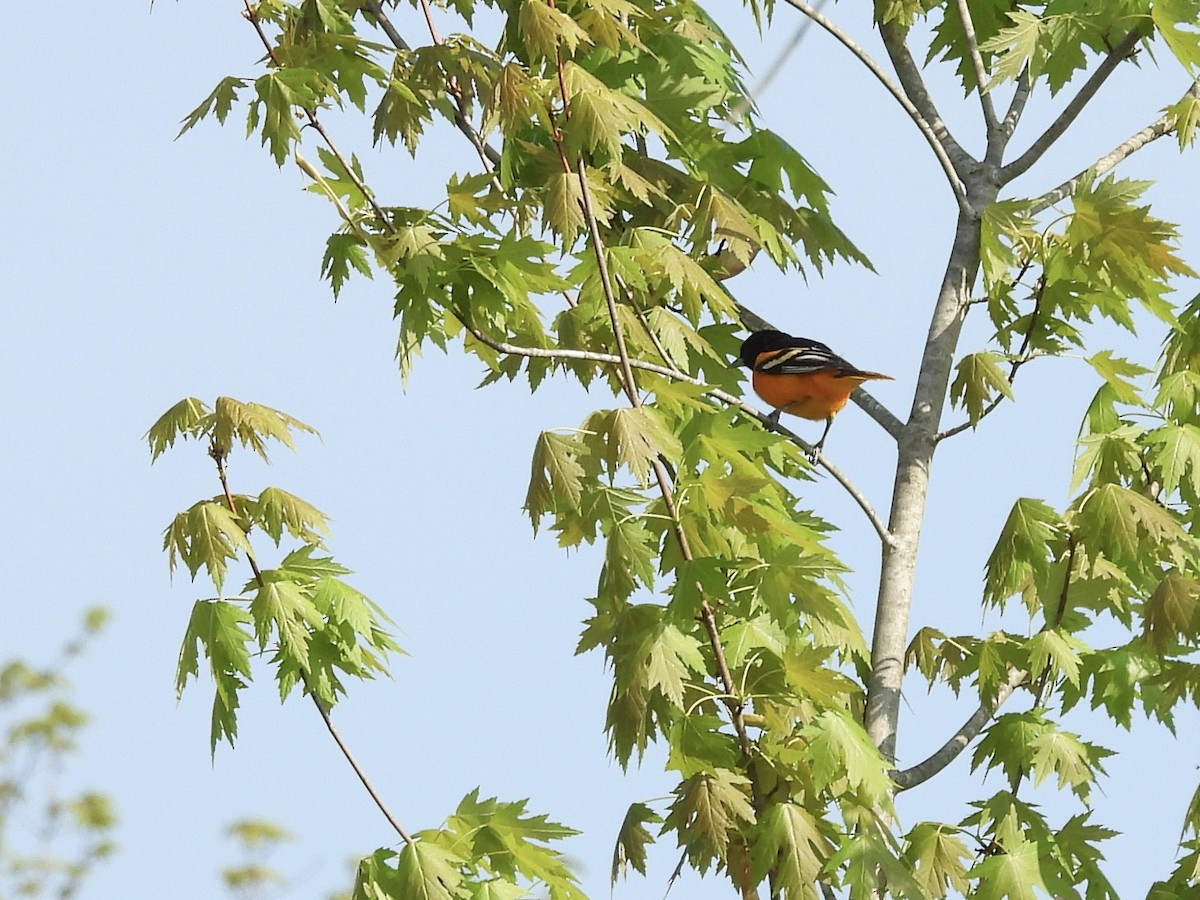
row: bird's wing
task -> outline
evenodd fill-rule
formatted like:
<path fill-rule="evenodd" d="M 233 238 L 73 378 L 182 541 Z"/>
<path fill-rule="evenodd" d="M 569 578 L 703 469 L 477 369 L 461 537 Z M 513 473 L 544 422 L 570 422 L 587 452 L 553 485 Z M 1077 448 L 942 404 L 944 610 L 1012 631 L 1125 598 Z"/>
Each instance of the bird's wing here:
<path fill-rule="evenodd" d="M 796 346 L 760 355 L 754 366 L 754 371 L 769 374 L 809 374 L 814 372 L 833 370 L 839 373 L 852 374 L 860 371 L 847 361 L 833 353 L 829 348 L 815 341 L 801 346 Z"/>

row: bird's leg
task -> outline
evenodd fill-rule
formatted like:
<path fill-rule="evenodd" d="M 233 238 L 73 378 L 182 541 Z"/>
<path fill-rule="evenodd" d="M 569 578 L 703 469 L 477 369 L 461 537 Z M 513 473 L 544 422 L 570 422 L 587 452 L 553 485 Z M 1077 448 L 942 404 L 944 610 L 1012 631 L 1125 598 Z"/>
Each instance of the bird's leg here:
<path fill-rule="evenodd" d="M 815 462 L 822 449 L 832 424 L 833 416 L 829 416 L 826 420 L 825 428 L 818 442 L 812 446 L 809 452 L 810 459 Z"/>
<path fill-rule="evenodd" d="M 768 429 L 769 430 L 774 431 L 778 429 L 780 417 L 782 410 L 781 408 L 775 408 L 766 418 L 765 423 Z"/>

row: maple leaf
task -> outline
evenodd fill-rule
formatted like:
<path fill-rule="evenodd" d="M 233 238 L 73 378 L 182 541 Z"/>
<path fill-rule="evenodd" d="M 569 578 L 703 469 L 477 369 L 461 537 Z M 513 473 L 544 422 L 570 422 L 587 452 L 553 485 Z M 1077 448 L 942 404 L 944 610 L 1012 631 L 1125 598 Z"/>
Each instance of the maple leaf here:
<path fill-rule="evenodd" d="M 991 351 L 980 351 L 964 357 L 956 367 L 956 376 L 950 387 L 951 402 L 966 408 L 970 422 L 973 426 L 979 421 L 989 403 L 999 394 L 1011 400 L 1014 396 L 1008 377 L 1001 370 L 998 364 L 1002 357 Z"/>
<path fill-rule="evenodd" d="M 972 896 L 981 900 L 1037 900 L 1046 890 L 1039 863 L 1040 853 L 1036 844 L 1024 840 L 1004 845 L 1003 852 L 987 857 L 972 868 L 968 874 L 971 879 L 978 879 L 976 890 Z"/>
<path fill-rule="evenodd" d="M 677 831 L 681 844 L 687 847 L 694 864 L 703 870 L 708 867 L 706 860 L 713 859 L 723 861 L 727 858 L 730 842 L 744 824 L 755 822 L 755 813 L 747 793 L 750 780 L 738 773 L 723 769 L 712 772 L 699 773 L 687 779 L 675 789 L 675 798 L 664 824 L 664 829 Z"/>
<path fill-rule="evenodd" d="M 224 600 L 201 600 L 194 603 L 181 647 L 176 672 L 175 688 L 177 699 L 181 697 L 189 679 L 199 672 L 199 647 L 208 660 L 215 687 L 211 720 L 210 749 L 215 752 L 216 744 L 223 738 L 233 745 L 237 735 L 236 711 L 239 705 L 238 692 L 250 682 L 250 657 L 249 646 L 252 636 L 247 626 L 252 620 L 240 606 Z"/>
<path fill-rule="evenodd" d="M 755 875 L 761 879 L 769 872 L 773 873 L 779 887 L 790 896 L 816 896 L 810 892 L 831 850 L 831 842 L 820 822 L 806 809 L 797 803 L 771 803 L 761 816 L 759 835 L 751 849 Z"/>
<path fill-rule="evenodd" d="M 618 879 L 625 876 L 630 865 L 642 875 L 646 875 L 647 846 L 654 842 L 654 838 L 645 827 L 648 824 L 662 823 L 663 819 L 646 804 L 638 802 L 630 805 L 619 829 L 613 856 L 610 881 L 614 886 Z"/>
<path fill-rule="evenodd" d="M 906 837 L 906 845 L 903 856 L 912 868 L 912 875 L 929 897 L 944 898 L 950 888 L 965 895 L 969 886 L 966 863 L 973 859 L 974 854 L 957 835 L 959 829 L 942 823 L 924 822 L 915 826 Z"/>
<path fill-rule="evenodd" d="M 410 898 L 414 900 L 454 900 L 455 890 L 463 879 L 461 868 L 464 861 L 451 851 L 431 841 L 421 840 L 407 843 L 400 852 L 397 860 L 395 884 L 399 891 L 395 896 Z"/>
<path fill-rule="evenodd" d="M 180 401 L 163 414 L 150 428 L 145 435 L 151 450 L 152 462 L 173 445 L 178 438 L 198 437 L 206 433 L 211 424 L 211 411 L 208 406 L 196 398 L 190 397 Z"/>

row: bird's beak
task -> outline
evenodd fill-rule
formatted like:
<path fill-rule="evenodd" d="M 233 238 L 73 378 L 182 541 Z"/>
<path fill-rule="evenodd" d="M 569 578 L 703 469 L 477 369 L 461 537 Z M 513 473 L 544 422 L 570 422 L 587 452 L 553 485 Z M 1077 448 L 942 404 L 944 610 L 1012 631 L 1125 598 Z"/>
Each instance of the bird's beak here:
<path fill-rule="evenodd" d="M 736 367 L 745 368 L 749 368 L 748 364 L 744 359 L 738 358 L 733 365 Z"/>

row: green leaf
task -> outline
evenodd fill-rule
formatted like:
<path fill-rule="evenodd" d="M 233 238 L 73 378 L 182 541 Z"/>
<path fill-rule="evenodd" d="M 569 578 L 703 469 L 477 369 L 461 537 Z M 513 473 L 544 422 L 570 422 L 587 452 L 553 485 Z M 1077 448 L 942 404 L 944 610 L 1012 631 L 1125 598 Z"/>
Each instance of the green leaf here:
<path fill-rule="evenodd" d="M 526 815 L 526 801 L 503 802 L 493 798 L 479 800 L 479 792 L 476 788 L 463 799 L 447 822 L 447 830 L 439 835 L 447 845 L 456 849 L 469 848 L 469 859 L 485 861 L 489 870 L 511 881 L 520 876 L 531 881 L 543 882 L 552 900 L 584 900 L 577 881 L 564 864 L 562 855 L 545 844 L 576 835 L 577 831 L 551 821 L 544 815 Z"/>
<path fill-rule="evenodd" d="M 659 544 L 658 536 L 652 533 L 643 522 L 635 518 L 625 518 L 619 520 L 610 527 L 606 544 L 604 564 L 601 571 L 600 590 L 603 595 L 628 598 L 640 584 L 648 589 L 653 589 L 655 563 Z"/>
<path fill-rule="evenodd" d="M 1082 740 L 1077 736 L 1054 727 L 1036 736 L 1029 746 L 1031 766 L 1034 774 L 1033 782 L 1036 787 L 1052 774 L 1056 776 L 1058 789 L 1069 786 L 1084 803 L 1090 802 L 1090 787 L 1104 771 L 1100 761 L 1112 752 Z"/>
<path fill-rule="evenodd" d="M 247 80 L 234 77 L 226 77 L 221 80 L 211 94 L 198 106 L 181 121 L 182 126 L 176 137 L 176 140 L 196 125 L 211 113 L 215 112 L 218 122 L 223 124 L 233 104 L 236 100 L 238 90 L 246 86 Z"/>
<path fill-rule="evenodd" d="M 180 401 L 163 414 L 151 427 L 145 436 L 149 443 L 152 456 L 152 462 L 168 449 L 174 446 L 175 441 L 180 438 L 198 437 L 204 433 L 211 422 L 211 410 L 201 401 L 190 396 Z"/>
<path fill-rule="evenodd" d="M 1063 542 L 1062 520 L 1058 513 L 1040 500 L 1021 498 L 1014 503 L 994 548 L 987 561 L 984 594 L 984 601 L 1002 607 L 1006 599 L 1019 591 L 1034 577 L 1044 579 Z"/>
<path fill-rule="evenodd" d="M 1197 127 L 1200 123 L 1200 98 L 1189 94 L 1175 103 L 1165 108 L 1164 112 L 1167 116 L 1171 129 L 1176 136 L 1179 147 L 1181 151 L 1188 149 L 1195 141 Z"/>
<path fill-rule="evenodd" d="M 551 174 L 545 180 L 545 191 L 543 203 L 543 213 L 547 223 L 554 232 L 560 236 L 565 244 L 569 245 L 584 228 L 585 218 L 582 203 L 582 192 L 577 173 L 559 171 Z M 541 0 L 527 0 L 527 2 L 538 4 Z"/>
<path fill-rule="evenodd" d="M 1126 404 L 1140 406 L 1144 405 L 1138 386 L 1127 379 L 1147 374 L 1150 370 L 1121 358 L 1114 357 L 1112 350 L 1106 350 L 1089 357 L 1087 361 L 1113 389 L 1118 402 Z"/>
<path fill-rule="evenodd" d="M 693 713 L 679 717 L 672 723 L 668 734 L 669 752 L 667 768 L 678 772 L 685 779 L 700 773 L 716 773 L 723 770 L 732 770 L 738 763 L 740 752 L 736 738 L 723 730 L 724 722 L 716 716 Z"/>
<path fill-rule="evenodd" d="M 581 501 L 584 469 L 578 458 L 583 448 L 576 436 L 544 431 L 539 436 L 535 445 L 531 466 L 532 470 L 524 507 L 529 514 L 535 533 L 544 514 L 562 505 L 570 509 L 578 509 Z"/>
<path fill-rule="evenodd" d="M 985 286 L 990 292 L 996 285 L 1009 282 L 1015 269 L 1031 254 L 1038 240 L 1034 219 L 1026 214 L 1027 201 L 1011 200 L 991 203 L 984 211 L 980 228 L 980 251 Z"/>
<path fill-rule="evenodd" d="M 1185 552 L 1192 553 L 1191 542 L 1170 511 L 1141 494 L 1115 484 L 1103 484 L 1083 496 L 1074 520 L 1084 542 L 1118 565 L 1136 570 L 1153 565 L 1156 561 L 1166 558 L 1182 563 Z"/>
<path fill-rule="evenodd" d="M 329 536 L 329 529 L 325 515 L 302 499 L 279 488 L 269 487 L 262 491 L 251 509 L 246 510 L 278 546 L 285 529 L 291 536 L 316 547 L 321 547 L 322 535 Z"/>
<path fill-rule="evenodd" d="M 763 649 L 782 658 L 787 644 L 787 637 L 775 619 L 765 614 L 749 620 L 740 621 L 721 630 L 721 639 L 729 666 L 734 669 L 741 667 L 756 650 Z"/>
<path fill-rule="evenodd" d="M 1143 608 L 1143 634 L 1149 645 L 1157 652 L 1165 654 L 1174 651 L 1182 643 L 1193 644 L 1200 629 L 1200 583 L 1176 571 L 1167 573 Z"/>
<path fill-rule="evenodd" d="M 732 839 L 737 837 L 744 825 L 755 821 L 755 813 L 749 797 L 749 779 L 734 771 L 720 770 L 714 773 L 699 773 L 685 780 L 675 791 L 675 798 L 664 824 L 664 830 L 674 830 L 686 848 L 693 865 L 704 871 L 711 860 L 726 861 Z"/>
<path fill-rule="evenodd" d="M 635 408 L 621 408 L 594 412 L 583 424 L 584 432 L 601 436 L 603 440 L 603 453 L 611 475 L 615 475 L 618 466 L 624 466 L 644 487 L 648 484 L 651 467 L 661 453 L 669 459 L 676 459 L 682 454 L 682 445 L 667 427 L 663 417 L 651 407 L 643 406 Z"/>
<path fill-rule="evenodd" d="M 169 570 L 173 573 L 178 560 L 183 561 L 193 580 L 201 567 L 205 567 L 218 592 L 222 589 L 229 560 L 236 559 L 239 551 L 250 552 L 250 545 L 239 519 L 225 506 L 213 501 L 202 501 L 176 516 L 164 533 L 164 549 L 168 551 Z"/>
<path fill-rule="evenodd" d="M 885 804 L 893 786 L 888 774 L 891 766 L 867 735 L 864 728 L 847 711 L 831 709 L 821 713 L 799 732 L 809 743 L 809 758 L 813 776 L 820 787 L 827 787 L 844 777 L 851 788 L 859 792 L 873 804 Z"/>
<path fill-rule="evenodd" d="M 361 238 L 355 234 L 335 233 L 328 238 L 321 266 L 321 276 L 329 279 L 336 300 L 353 270 L 373 280 L 373 271 L 367 255 L 366 248 Z"/>
<path fill-rule="evenodd" d="M 654 838 L 644 826 L 648 824 L 662 823 L 663 819 L 644 803 L 633 803 L 629 807 L 620 827 L 613 855 L 610 882 L 613 886 L 621 878 L 625 877 L 630 866 L 644 876 L 646 872 L 647 846 L 654 842 Z"/>
<path fill-rule="evenodd" d="M 586 31 L 569 16 L 542 0 L 523 0 L 518 11 L 518 31 L 524 48 L 530 53 L 543 58 L 554 59 L 558 50 L 561 46 L 567 55 L 572 55 L 581 44 L 590 45 L 591 40 Z"/>
<path fill-rule="evenodd" d="M 1191 75 L 1195 76 L 1200 68 L 1200 34 L 1197 30 L 1197 23 L 1200 19 L 1200 4 L 1193 0 L 1156 0 L 1151 9 L 1151 15 L 1158 32 L 1175 56 Z"/>
<path fill-rule="evenodd" d="M 972 868 L 968 876 L 979 881 L 973 897 L 979 900 L 1038 900 L 1047 890 L 1040 871 L 1038 846 L 1032 842 L 1019 841 L 1004 845 L 1003 851 L 988 857 Z"/>
<path fill-rule="evenodd" d="M 1081 653 L 1087 651 L 1087 647 L 1076 637 L 1057 628 L 1041 630 L 1029 640 L 1027 645 L 1030 655 L 1030 676 L 1035 679 L 1048 669 L 1057 677 L 1064 677 L 1078 688 L 1080 680 Z"/>
<path fill-rule="evenodd" d="M 928 897 L 944 898 L 950 889 L 966 895 L 969 886 L 966 863 L 973 859 L 974 854 L 957 835 L 958 829 L 942 823 L 924 822 L 915 826 L 908 834 L 903 857 L 911 867 L 913 875 Z"/>
<path fill-rule="evenodd" d="M 820 824 L 806 808 L 794 803 L 787 802 L 770 804 L 761 817 L 759 835 L 751 849 L 754 876 L 759 880 L 773 873 L 777 886 L 785 895 L 798 897 L 811 896 L 812 888 L 831 850 L 831 842 L 822 832 Z"/>
<path fill-rule="evenodd" d="M 309 110 L 315 107 L 319 97 L 315 86 L 319 79 L 318 72 L 305 68 L 274 69 L 259 77 L 254 83 L 257 97 L 250 105 L 248 127 L 250 133 L 258 129 L 261 122 L 263 145 L 267 146 L 277 165 L 281 167 L 291 151 L 292 145 L 300 139 L 300 128 L 296 115 L 297 110 Z"/>
<path fill-rule="evenodd" d="M 265 649 L 273 633 L 278 636 L 280 654 L 292 661 L 302 670 L 308 670 L 308 649 L 311 630 L 319 630 L 325 624 L 311 597 L 311 589 L 279 576 L 278 570 L 265 570 L 262 575 L 265 582 L 252 598 L 249 609 L 254 622 L 256 635 L 261 647 Z"/>
<path fill-rule="evenodd" d="M 686 679 L 689 672 L 700 674 L 705 673 L 705 664 L 700 642 L 694 637 L 681 631 L 673 624 L 663 623 L 654 633 L 646 648 L 646 673 L 649 685 L 657 688 L 676 706 L 682 706 Z"/>
<path fill-rule="evenodd" d="M 461 867 L 466 863 L 451 851 L 430 841 L 421 840 L 405 844 L 398 857 L 396 885 L 400 892 L 393 896 L 413 900 L 454 900 L 456 890 L 462 881 Z"/>
<path fill-rule="evenodd" d="M 1153 449 L 1149 457 L 1149 463 L 1160 476 L 1163 490 L 1168 494 L 1174 494 L 1185 481 L 1193 496 L 1200 495 L 1200 427 L 1190 423 L 1181 425 L 1168 424 L 1147 433 L 1144 439 Z"/>
<path fill-rule="evenodd" d="M 978 423 L 990 403 L 999 395 L 1011 400 L 1014 396 L 1008 377 L 999 367 L 1000 355 L 990 351 L 982 351 L 965 356 L 956 367 L 956 376 L 950 387 L 951 402 L 965 408 L 972 426 Z"/>
<path fill-rule="evenodd" d="M 276 440 L 290 449 L 294 449 L 293 430 L 318 435 L 316 429 L 280 411 L 259 404 L 243 402 L 227 397 L 218 397 L 216 401 L 212 433 L 216 450 L 222 456 L 228 456 L 235 439 L 259 455 L 264 461 L 268 461 L 265 440 L 270 439 Z"/>
<path fill-rule="evenodd" d="M 247 626 L 252 619 L 238 606 L 225 600 L 201 600 L 194 604 L 182 644 L 177 666 L 175 686 L 177 699 L 181 697 L 189 679 L 198 675 L 199 667 L 198 648 L 202 648 L 214 681 L 215 689 L 211 721 L 210 748 L 213 753 L 219 740 L 225 739 L 233 746 L 237 733 L 236 711 L 238 707 L 238 692 L 250 682 L 250 657 L 249 646 L 252 636 Z"/>

